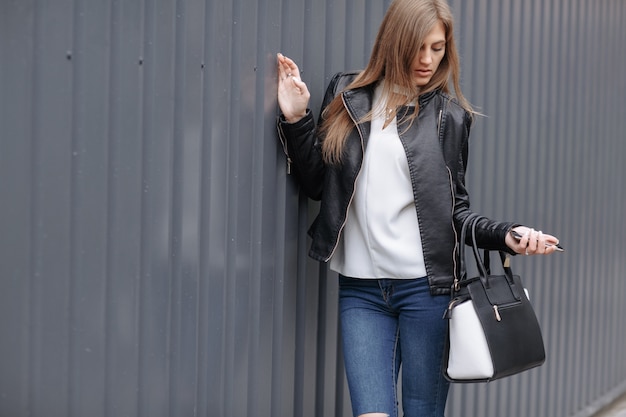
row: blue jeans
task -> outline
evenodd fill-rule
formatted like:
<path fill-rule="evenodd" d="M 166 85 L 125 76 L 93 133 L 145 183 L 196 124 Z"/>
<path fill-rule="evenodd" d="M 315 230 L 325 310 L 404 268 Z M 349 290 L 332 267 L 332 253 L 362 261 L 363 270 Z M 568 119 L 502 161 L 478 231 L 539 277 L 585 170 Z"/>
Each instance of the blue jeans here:
<path fill-rule="evenodd" d="M 449 384 L 442 375 L 441 366 L 447 323 L 442 317 L 449 301 L 449 296 L 431 296 L 427 278 L 406 280 L 380 279 L 357 279 L 339 276 L 339 304 L 345 365 L 354 416 L 374 412 L 385 413 L 392 417 L 398 417 L 398 404 L 397 385 L 399 369 L 402 364 L 402 406 L 405 417 L 443 417 Z"/>

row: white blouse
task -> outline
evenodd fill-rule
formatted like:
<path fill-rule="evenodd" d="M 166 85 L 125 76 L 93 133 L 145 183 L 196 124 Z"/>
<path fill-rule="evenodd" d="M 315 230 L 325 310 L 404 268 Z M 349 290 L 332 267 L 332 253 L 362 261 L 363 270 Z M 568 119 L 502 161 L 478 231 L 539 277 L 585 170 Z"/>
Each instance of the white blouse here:
<path fill-rule="evenodd" d="M 382 115 L 371 121 L 371 131 L 366 148 L 361 171 L 356 181 L 354 197 L 348 211 L 346 223 L 336 249 L 330 261 L 330 268 L 347 277 L 379 279 L 383 278 L 406 279 L 422 277 L 426 276 L 422 245 L 407 158 L 397 130 L 397 124 L 395 119 L 383 130 L 384 116 Z M 379 85 L 375 92 L 374 100 L 375 106 L 380 105 L 381 89 Z"/>

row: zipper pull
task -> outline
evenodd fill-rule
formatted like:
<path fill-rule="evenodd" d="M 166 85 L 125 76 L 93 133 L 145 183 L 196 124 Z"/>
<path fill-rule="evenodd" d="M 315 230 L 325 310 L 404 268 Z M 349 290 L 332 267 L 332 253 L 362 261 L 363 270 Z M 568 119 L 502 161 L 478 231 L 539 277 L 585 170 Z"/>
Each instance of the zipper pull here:
<path fill-rule="evenodd" d="M 291 167 L 292 161 L 290 157 L 287 157 L 287 175 L 290 175 L 291 173 Z"/>
<path fill-rule="evenodd" d="M 440 108 L 437 121 L 437 127 L 438 133 L 440 136 L 441 132 L 441 127 L 442 115 L 442 111 Z"/>
<path fill-rule="evenodd" d="M 497 305 L 493 305 L 493 308 L 496 320 L 497 320 L 499 323 L 502 319 L 499 312 L 498 307 Z"/>

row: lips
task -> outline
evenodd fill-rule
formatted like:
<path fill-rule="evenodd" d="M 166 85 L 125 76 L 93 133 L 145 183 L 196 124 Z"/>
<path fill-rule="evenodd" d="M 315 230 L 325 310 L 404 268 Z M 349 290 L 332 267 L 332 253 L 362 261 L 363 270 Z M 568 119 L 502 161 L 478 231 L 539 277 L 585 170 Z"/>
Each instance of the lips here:
<path fill-rule="evenodd" d="M 427 69 L 419 69 L 414 71 L 416 74 L 422 77 L 431 75 L 432 73 L 432 71 Z"/>

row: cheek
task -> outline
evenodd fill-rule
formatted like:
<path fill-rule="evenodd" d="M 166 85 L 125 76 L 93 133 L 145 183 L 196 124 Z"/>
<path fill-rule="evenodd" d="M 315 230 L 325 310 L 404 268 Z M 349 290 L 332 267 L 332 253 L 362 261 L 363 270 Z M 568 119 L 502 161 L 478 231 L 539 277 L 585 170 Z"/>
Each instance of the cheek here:
<path fill-rule="evenodd" d="M 419 54 L 417 54 L 413 59 L 411 62 L 411 67 L 414 68 L 419 67 L 420 63 Z"/>
<path fill-rule="evenodd" d="M 444 56 L 443 56 L 436 58 L 435 66 L 436 64 L 435 69 L 437 69 L 443 60 Z"/>

